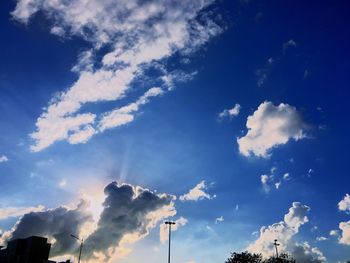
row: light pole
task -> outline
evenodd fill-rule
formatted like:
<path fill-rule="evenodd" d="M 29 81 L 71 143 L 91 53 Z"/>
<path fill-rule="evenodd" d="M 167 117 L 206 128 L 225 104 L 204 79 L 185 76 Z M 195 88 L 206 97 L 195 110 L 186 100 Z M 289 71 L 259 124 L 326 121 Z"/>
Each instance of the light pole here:
<path fill-rule="evenodd" d="M 273 245 L 275 246 L 276 254 L 276 256 L 277 260 L 279 256 L 278 255 L 278 246 L 281 244 L 277 243 L 277 239 L 275 239 Z"/>
<path fill-rule="evenodd" d="M 171 237 L 171 226 L 177 224 L 174 222 L 170 221 L 166 221 L 165 224 L 169 226 L 169 241 L 168 256 L 168 263 L 170 263 L 170 253 Z"/>
<path fill-rule="evenodd" d="M 84 240 L 79 238 L 76 236 L 71 234 L 70 236 L 76 239 L 81 242 L 80 244 L 79 255 L 78 259 L 78 263 L 80 263 L 81 256 L 83 244 Z"/>

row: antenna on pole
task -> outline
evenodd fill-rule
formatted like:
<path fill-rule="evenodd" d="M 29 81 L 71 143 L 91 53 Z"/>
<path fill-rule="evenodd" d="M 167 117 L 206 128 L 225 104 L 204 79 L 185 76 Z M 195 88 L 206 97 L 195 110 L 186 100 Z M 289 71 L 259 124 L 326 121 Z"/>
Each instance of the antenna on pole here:
<path fill-rule="evenodd" d="M 81 239 L 78 237 L 72 234 L 70 236 L 78 240 L 79 242 L 80 240 L 80 247 L 79 252 L 78 263 L 80 263 L 82 250 L 83 245 L 84 241 L 85 240 Z"/>
<path fill-rule="evenodd" d="M 169 240 L 168 255 L 168 263 L 170 263 L 170 253 L 171 237 L 171 226 L 176 224 L 175 222 L 171 221 L 166 221 L 165 224 L 169 226 Z"/>
<path fill-rule="evenodd" d="M 273 245 L 275 246 L 276 254 L 276 258 L 278 259 L 279 258 L 278 251 L 278 246 L 281 244 L 277 243 L 277 239 L 275 239 Z"/>

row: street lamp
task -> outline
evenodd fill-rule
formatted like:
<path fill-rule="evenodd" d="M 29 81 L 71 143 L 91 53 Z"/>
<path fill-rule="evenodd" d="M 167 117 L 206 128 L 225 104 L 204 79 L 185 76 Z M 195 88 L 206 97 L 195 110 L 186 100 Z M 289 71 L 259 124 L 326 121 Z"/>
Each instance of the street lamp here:
<path fill-rule="evenodd" d="M 176 224 L 175 222 L 171 221 L 166 221 L 165 224 L 169 226 L 169 241 L 168 256 L 168 263 L 170 263 L 170 253 L 171 237 L 171 226 Z"/>
<path fill-rule="evenodd" d="M 278 246 L 281 244 L 277 243 L 277 239 L 275 239 L 273 245 L 275 246 L 276 254 L 276 256 L 277 260 L 279 256 L 278 255 Z"/>
<path fill-rule="evenodd" d="M 79 254 L 78 263 L 80 263 L 81 256 L 83 244 L 84 240 L 79 238 L 76 236 L 72 234 L 70 236 L 76 239 L 81 242 L 80 245 Z"/>

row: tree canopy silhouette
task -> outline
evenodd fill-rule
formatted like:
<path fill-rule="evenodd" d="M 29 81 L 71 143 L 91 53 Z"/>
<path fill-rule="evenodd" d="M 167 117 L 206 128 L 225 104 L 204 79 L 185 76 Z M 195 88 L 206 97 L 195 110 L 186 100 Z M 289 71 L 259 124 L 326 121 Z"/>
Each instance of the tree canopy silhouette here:
<path fill-rule="evenodd" d="M 236 252 L 232 253 L 230 257 L 227 259 L 225 263 L 297 263 L 296 260 L 291 257 L 287 254 L 282 254 L 277 258 L 273 256 L 269 258 L 265 259 L 264 260 L 261 254 L 250 253 L 246 251 L 245 252 L 237 253 Z"/>
<path fill-rule="evenodd" d="M 247 252 L 237 253 L 235 252 L 231 254 L 231 257 L 227 259 L 225 263 L 261 263 L 262 261 L 262 255 L 260 254 L 252 254 L 246 251 Z"/>

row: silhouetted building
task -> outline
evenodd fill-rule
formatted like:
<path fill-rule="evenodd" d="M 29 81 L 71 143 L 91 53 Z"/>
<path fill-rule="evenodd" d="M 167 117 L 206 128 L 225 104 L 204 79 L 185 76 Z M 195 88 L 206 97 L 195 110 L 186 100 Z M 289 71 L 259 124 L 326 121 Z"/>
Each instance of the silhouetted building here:
<path fill-rule="evenodd" d="M 35 236 L 31 236 L 31 237 L 9 241 L 6 248 L 0 248 L 0 263 L 54 263 L 56 262 L 48 260 L 51 244 L 47 242 L 47 238 Z"/>

